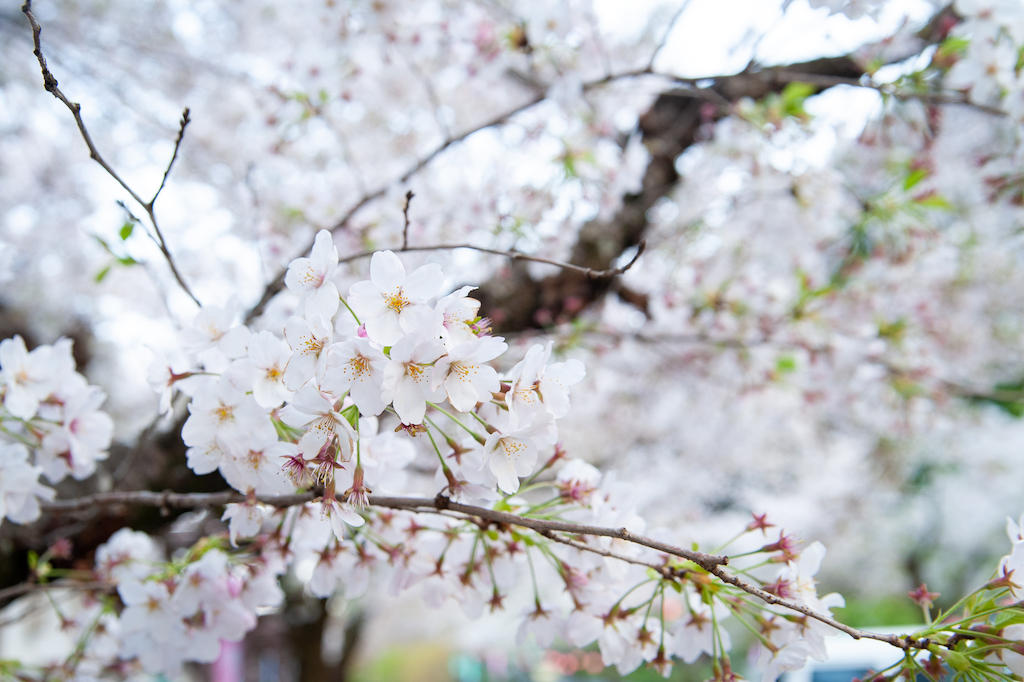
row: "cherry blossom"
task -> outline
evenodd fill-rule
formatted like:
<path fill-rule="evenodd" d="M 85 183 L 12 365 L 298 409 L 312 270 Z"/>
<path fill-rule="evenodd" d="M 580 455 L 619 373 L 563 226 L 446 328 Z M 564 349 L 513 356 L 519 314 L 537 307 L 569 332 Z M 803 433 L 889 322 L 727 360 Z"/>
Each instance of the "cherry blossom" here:
<path fill-rule="evenodd" d="M 305 313 L 307 317 L 320 317 L 329 318 L 333 316 L 339 304 L 339 292 L 333 281 L 338 265 L 338 254 L 329 231 L 322 230 L 317 233 L 311 255 L 295 259 L 289 266 L 285 278 L 285 284 L 291 290 L 302 295 L 305 300 Z"/>
<path fill-rule="evenodd" d="M 7 518 L 16 523 L 27 523 L 40 517 L 39 499 L 48 500 L 55 498 L 54 490 L 38 482 L 38 478 L 42 471 L 40 467 L 31 465 L 29 461 L 29 453 L 26 447 L 19 443 L 1 443 L 0 448 L 0 519 Z"/>
<path fill-rule="evenodd" d="M 370 281 L 358 282 L 350 287 L 348 303 L 365 326 L 370 340 L 386 346 L 396 343 L 403 334 L 414 330 L 418 326 L 423 315 L 430 312 L 424 303 L 436 293 L 442 284 L 441 268 L 435 264 L 427 264 L 407 274 L 398 256 L 389 251 L 375 253 L 370 262 Z"/>

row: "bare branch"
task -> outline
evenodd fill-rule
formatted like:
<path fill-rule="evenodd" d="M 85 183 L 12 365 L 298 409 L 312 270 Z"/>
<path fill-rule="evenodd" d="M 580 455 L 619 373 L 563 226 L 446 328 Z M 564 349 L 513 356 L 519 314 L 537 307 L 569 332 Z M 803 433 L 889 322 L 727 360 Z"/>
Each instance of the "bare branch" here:
<path fill-rule="evenodd" d="M 184 137 L 185 130 L 190 121 L 190 110 L 187 106 L 183 111 L 179 126 L 179 131 L 174 146 L 173 152 L 164 172 L 159 186 L 151 199 L 146 206 L 151 211 L 165 185 L 172 167 L 178 155 L 179 150 Z"/>
<path fill-rule="evenodd" d="M 402 251 L 407 250 L 408 246 L 408 232 L 410 224 L 409 217 L 409 211 L 411 200 L 415 196 L 411 189 L 406 192 L 404 205 L 403 208 L 403 215 L 404 221 L 402 237 Z"/>
<path fill-rule="evenodd" d="M 683 0 L 668 23 L 662 35 L 648 61 L 646 71 L 652 71 L 655 61 L 666 45 L 670 36 L 683 13 L 686 11 L 692 0 Z"/>
<path fill-rule="evenodd" d="M 37 57 L 42 73 L 44 89 L 60 101 L 71 111 L 81 136 L 86 144 L 91 158 L 103 168 L 148 214 L 155 236 L 151 235 L 167 262 L 175 279 L 180 287 L 197 305 L 202 305 L 185 282 L 168 248 L 157 221 L 153 206 L 165 183 L 178 152 L 186 126 L 189 121 L 187 107 L 183 114 L 173 154 L 159 187 L 151 200 L 147 202 L 141 198 L 110 165 L 103 157 L 95 145 L 81 115 L 81 105 L 68 99 L 58 86 L 58 81 L 49 69 L 41 47 L 41 27 L 31 10 L 31 0 L 25 0 L 21 10 L 29 21 L 32 29 L 34 49 L 33 54 Z"/>
<path fill-rule="evenodd" d="M 446 250 L 467 249 L 502 256 L 510 259 L 541 263 L 580 273 L 591 279 L 608 279 L 622 274 L 633 266 L 645 250 L 645 243 L 641 242 L 636 252 L 629 262 L 620 267 L 602 270 L 597 270 L 566 262 L 529 255 L 515 250 L 503 250 L 463 243 L 455 244 L 443 244 L 419 246 L 405 246 L 395 251 L 404 252 L 439 251 Z M 376 252 L 371 250 L 357 253 L 339 259 L 340 263 L 350 262 L 372 256 Z"/>
<path fill-rule="evenodd" d="M 581 551 L 585 551 L 609 558 L 613 558 L 620 561 L 650 568 L 656 571 L 668 579 L 675 579 L 684 574 L 685 570 L 673 569 L 665 564 L 658 564 L 630 557 L 597 547 L 593 547 L 584 543 L 559 535 L 551 531 L 540 531 L 541 535 L 553 541 L 573 547 Z"/>

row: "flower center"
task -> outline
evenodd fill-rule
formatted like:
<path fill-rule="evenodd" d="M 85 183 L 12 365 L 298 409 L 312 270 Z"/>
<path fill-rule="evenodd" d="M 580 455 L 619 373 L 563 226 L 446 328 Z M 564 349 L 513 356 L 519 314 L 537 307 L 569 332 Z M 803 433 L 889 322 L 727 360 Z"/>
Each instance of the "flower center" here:
<path fill-rule="evenodd" d="M 422 365 L 411 362 L 405 364 L 405 374 L 414 381 L 420 381 L 423 377 L 424 369 Z"/>
<path fill-rule="evenodd" d="M 234 420 L 233 410 L 232 406 L 221 404 L 215 411 L 215 415 L 220 423 L 224 422 Z"/>
<path fill-rule="evenodd" d="M 386 307 L 397 314 L 400 314 L 404 308 L 410 305 L 410 300 L 404 296 L 404 291 L 400 286 L 392 292 L 384 296 Z"/>
<path fill-rule="evenodd" d="M 370 374 L 370 359 L 360 354 L 357 354 L 349 360 L 349 367 L 353 375 L 357 378 L 361 378 Z"/>
<path fill-rule="evenodd" d="M 303 340 L 304 353 L 318 355 L 323 350 L 325 339 L 324 339 L 311 336 Z"/>
<path fill-rule="evenodd" d="M 525 448 L 525 443 L 519 439 L 506 437 L 499 440 L 500 445 L 505 455 L 509 458 L 514 460 L 518 459 L 521 453 Z"/>

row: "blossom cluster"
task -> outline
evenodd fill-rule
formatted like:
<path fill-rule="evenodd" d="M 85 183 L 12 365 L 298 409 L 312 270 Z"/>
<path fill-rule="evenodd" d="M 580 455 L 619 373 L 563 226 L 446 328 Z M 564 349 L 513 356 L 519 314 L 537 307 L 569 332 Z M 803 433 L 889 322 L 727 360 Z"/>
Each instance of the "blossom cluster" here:
<path fill-rule="evenodd" d="M 29 351 L 20 335 L 0 342 L 0 523 L 4 517 L 18 523 L 27 523 L 39 517 L 39 501 L 54 499 L 54 490 L 39 481 L 40 474 L 51 483 L 58 483 L 68 475 L 80 480 L 94 473 L 97 461 L 106 459 L 113 432 L 113 423 L 109 415 L 99 409 L 106 397 L 100 388 L 91 385 L 75 369 L 70 340 L 63 339 L 52 345 L 43 345 Z"/>
<path fill-rule="evenodd" d="M 557 420 L 569 411 L 569 389 L 583 379 L 583 365 L 574 360 L 551 362 L 551 344 L 531 346 L 520 361 L 501 374 L 492 363 L 508 348 L 503 339 L 491 335 L 468 286 L 438 297 L 444 278 L 438 266 L 426 265 L 408 273 L 395 253 L 377 252 L 370 261 L 370 277 L 340 294 L 338 255 L 328 232 L 319 233 L 310 256 L 292 262 L 284 282 L 297 295 L 296 314 L 285 322 L 282 336 L 234 324 L 229 309 L 205 308 L 187 332 L 189 367 L 158 367 L 152 377 L 163 391 L 180 387 L 192 396 L 182 436 L 188 446 L 188 463 L 198 474 L 218 470 L 247 500 L 226 506 L 230 542 L 256 552 L 256 563 L 305 575 L 309 591 L 317 596 L 360 596 L 371 585 L 389 585 L 392 592 L 414 589 L 435 606 L 452 599 L 469 615 L 517 607 L 522 614 L 520 633 L 548 646 L 559 636 L 577 647 L 597 642 L 605 662 L 627 672 L 646 662 L 667 673 L 673 656 L 692 662 L 704 653 L 726 662 L 730 638 L 722 625 L 734 613 L 753 610 L 764 624 L 769 670 L 787 670 L 822 652 L 820 628 L 735 601 L 736 590 L 714 582 L 706 571 L 686 561 L 612 538 L 584 538 L 565 544 L 527 528 L 496 533 L 478 524 L 417 512 L 371 507 L 371 492 L 401 493 L 429 491 L 455 501 L 486 505 L 527 518 L 556 518 L 583 524 L 644 530 L 627 489 L 557 446 Z M 138 655 L 146 671 L 172 671 L 185 660 L 208 660 L 214 651 L 186 646 L 146 655 L 147 645 L 175 632 L 187 641 L 196 627 L 212 639 L 236 639 L 252 624 L 237 612 L 196 615 L 194 600 L 179 597 L 178 584 L 225 571 L 226 557 L 218 548 L 168 575 L 160 570 L 135 583 L 110 572 L 124 608 L 119 620 L 136 635 L 121 647 L 122 656 Z M 824 548 L 813 544 L 802 556 L 789 536 L 782 535 L 753 552 L 783 565 L 762 584 L 823 614 L 842 600 L 817 597 L 813 581 Z M 318 497 L 296 506 L 273 507 L 258 498 L 311 489 Z M 421 454 L 436 461 L 432 483 L 406 469 Z M 747 533 L 768 528 L 764 523 L 750 526 Z"/>
<path fill-rule="evenodd" d="M 945 83 L 949 88 L 967 91 L 970 102 L 1006 110 L 1018 123 L 1024 121 L 1024 83 L 1020 60 L 1021 50 L 1024 45 L 1024 8 L 1017 2 L 997 2 L 978 0 L 958 0 L 954 7 L 966 19 L 954 28 L 953 33 L 953 47 L 960 51 L 959 60 L 947 71 Z"/>
<path fill-rule="evenodd" d="M 122 528 L 97 549 L 93 577 L 116 588 L 117 598 L 85 599 L 63 615 L 90 635 L 82 640 L 80 658 L 72 669 L 66 663 L 49 669 L 47 679 L 99 680 L 111 678 L 126 679 L 143 672 L 180 678 L 184 661 L 213 662 L 221 654 L 221 642 L 237 642 L 256 625 L 257 611 L 278 606 L 284 596 L 277 582 L 280 571 L 271 565 L 229 556 L 211 540 L 169 563 L 158 546 L 147 534 Z"/>
<path fill-rule="evenodd" d="M 311 255 L 293 261 L 284 282 L 299 298 L 296 315 L 285 321 L 283 336 L 232 324 L 229 311 L 210 307 L 200 312 L 186 340 L 198 366 L 186 370 L 158 369 L 156 382 L 167 389 L 180 385 L 191 394 L 190 415 L 182 431 L 190 467 L 199 475 L 218 469 L 232 487 L 246 494 L 274 495 L 318 485 L 324 489 L 323 510 L 341 540 L 345 524 L 356 526 L 363 522 L 356 509 L 363 507 L 371 490 L 391 483 L 411 459 L 406 446 L 389 447 L 393 437 L 378 432 L 378 417 L 387 412 L 411 433 L 435 431 L 444 441 L 458 443 L 460 455 L 456 463 L 442 460 L 438 472 L 447 495 L 469 501 L 493 500 L 495 484 L 504 494 L 516 493 L 520 478 L 532 474 L 541 462 L 539 453 L 557 442 L 555 419 L 569 411 L 568 389 L 584 377 L 580 361 L 550 362 L 551 346 L 536 345 L 502 378 L 490 363 L 507 351 L 505 340 L 491 335 L 468 286 L 438 298 L 444 278 L 438 265 L 426 265 L 408 273 L 395 253 L 378 251 L 370 262 L 370 279 L 353 284 L 344 298 L 338 294 L 338 254 L 328 231 L 318 233 Z M 453 436 L 439 431 L 427 408 L 459 429 Z M 255 529 L 255 508 L 249 507 L 244 516 Z M 233 531 L 245 523 L 231 511 Z"/>

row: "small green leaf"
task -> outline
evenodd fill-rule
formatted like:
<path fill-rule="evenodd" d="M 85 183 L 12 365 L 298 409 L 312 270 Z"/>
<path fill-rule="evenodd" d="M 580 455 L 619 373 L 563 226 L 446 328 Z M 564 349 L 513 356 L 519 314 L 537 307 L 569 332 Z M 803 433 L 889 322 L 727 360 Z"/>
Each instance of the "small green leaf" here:
<path fill-rule="evenodd" d="M 899 318 L 893 321 L 880 321 L 878 325 L 878 337 L 894 341 L 900 341 L 904 336 L 907 326 L 906 318 Z"/>
<path fill-rule="evenodd" d="M 103 238 L 96 234 L 92 234 L 93 238 L 98 242 L 103 249 L 112 255 L 114 255 L 108 243 Z"/>
<path fill-rule="evenodd" d="M 134 230 L 134 223 L 131 221 L 125 221 L 121 227 L 119 231 L 119 235 L 122 241 L 127 240 L 132 234 Z"/>
<path fill-rule="evenodd" d="M 359 411 L 357 406 L 353 404 L 341 410 L 340 414 L 350 423 L 353 428 L 358 428 Z"/>
<path fill-rule="evenodd" d="M 931 653 L 936 654 L 942 658 L 954 669 L 960 672 L 965 672 L 971 668 L 971 662 L 969 658 L 963 654 L 955 651 L 936 647 L 935 650 L 929 649 Z"/>
<path fill-rule="evenodd" d="M 125 266 L 133 266 L 140 264 L 135 259 L 130 256 L 117 256 L 116 259 L 119 264 Z"/>
<path fill-rule="evenodd" d="M 106 277 L 109 273 L 112 265 L 108 264 L 97 272 L 94 278 L 96 283 L 101 283 Z"/>
<path fill-rule="evenodd" d="M 914 199 L 917 204 L 924 207 L 945 210 L 952 210 L 953 206 L 946 198 L 939 194 L 935 193 L 928 193 Z"/>
<path fill-rule="evenodd" d="M 928 171 L 923 168 L 912 168 L 904 180 L 903 187 L 904 191 L 908 191 L 928 176 Z"/>
<path fill-rule="evenodd" d="M 815 87 L 807 83 L 797 82 L 793 82 L 786 85 L 781 94 L 782 113 L 786 116 L 790 116 L 798 118 L 807 118 L 807 113 L 804 107 L 805 100 L 815 92 Z"/>
<path fill-rule="evenodd" d="M 784 374 L 796 371 L 797 365 L 795 358 L 790 355 L 783 355 L 777 359 L 776 366 L 776 371 L 780 374 Z"/>
<path fill-rule="evenodd" d="M 937 51 L 937 56 L 943 57 L 957 55 L 963 55 L 970 44 L 970 40 L 966 38 L 955 36 L 950 36 L 940 45 Z"/>

